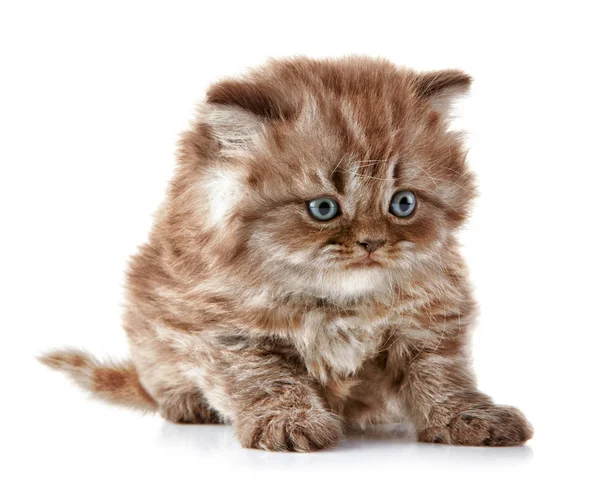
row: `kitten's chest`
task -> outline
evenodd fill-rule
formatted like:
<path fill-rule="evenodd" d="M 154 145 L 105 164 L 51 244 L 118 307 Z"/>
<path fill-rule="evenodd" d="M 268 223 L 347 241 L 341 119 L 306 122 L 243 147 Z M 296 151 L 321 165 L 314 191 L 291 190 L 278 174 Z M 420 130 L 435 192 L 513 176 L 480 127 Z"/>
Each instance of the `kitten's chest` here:
<path fill-rule="evenodd" d="M 325 384 L 330 380 L 344 378 L 352 375 L 359 371 L 366 361 L 376 356 L 382 343 L 383 334 L 387 326 L 386 320 L 365 320 L 358 317 L 327 317 L 318 313 L 309 313 L 304 316 L 301 329 L 296 333 L 294 344 L 303 358 L 309 373 Z"/>

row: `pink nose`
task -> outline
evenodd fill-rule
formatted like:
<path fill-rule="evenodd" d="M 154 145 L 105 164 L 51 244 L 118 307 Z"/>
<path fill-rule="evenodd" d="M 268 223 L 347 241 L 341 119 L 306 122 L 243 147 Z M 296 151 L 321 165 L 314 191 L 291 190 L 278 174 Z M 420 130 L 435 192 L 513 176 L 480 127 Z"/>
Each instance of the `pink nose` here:
<path fill-rule="evenodd" d="M 367 252 L 369 253 L 373 252 L 384 244 L 385 241 L 380 239 L 375 240 L 371 239 L 366 239 L 358 243 L 360 246 L 364 247 Z"/>

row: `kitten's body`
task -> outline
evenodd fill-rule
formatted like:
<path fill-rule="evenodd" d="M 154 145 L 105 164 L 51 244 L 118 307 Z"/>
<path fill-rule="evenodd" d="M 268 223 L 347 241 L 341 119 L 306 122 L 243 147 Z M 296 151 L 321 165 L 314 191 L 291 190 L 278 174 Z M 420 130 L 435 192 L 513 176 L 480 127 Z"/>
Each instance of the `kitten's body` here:
<path fill-rule="evenodd" d="M 529 425 L 517 409 L 495 405 L 475 388 L 468 355 L 468 333 L 476 311 L 454 234 L 465 218 L 475 189 L 458 136 L 447 131 L 446 110 L 452 97 L 468 88 L 469 78 L 456 70 L 420 75 L 379 60 L 352 58 L 336 61 L 295 60 L 274 62 L 239 81 L 226 81 L 213 85 L 193 127 L 182 139 L 178 170 L 149 240 L 134 259 L 129 272 L 125 328 L 130 340 L 133 366 L 103 367 L 85 354 L 73 352 L 50 353 L 44 360 L 51 365 L 68 370 L 81 383 L 109 400 L 158 409 L 166 419 L 178 422 L 231 422 L 244 446 L 278 450 L 312 450 L 332 445 L 342 436 L 344 426 L 411 421 L 421 440 L 474 445 L 512 445 L 522 443 L 532 435 Z M 305 202 L 324 195 L 336 197 L 343 211 L 327 224 L 308 217 Z M 414 215 L 407 219 L 393 218 L 388 209 L 390 198 L 398 189 L 412 189 L 419 201 Z"/>

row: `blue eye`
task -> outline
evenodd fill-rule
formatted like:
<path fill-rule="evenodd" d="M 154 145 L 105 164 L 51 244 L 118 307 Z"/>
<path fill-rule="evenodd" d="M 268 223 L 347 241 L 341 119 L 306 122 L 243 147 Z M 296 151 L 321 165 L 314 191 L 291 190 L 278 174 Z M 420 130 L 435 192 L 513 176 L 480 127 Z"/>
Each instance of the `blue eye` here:
<path fill-rule="evenodd" d="M 390 213 L 398 217 L 406 217 L 410 216 L 413 212 L 416 206 L 416 197 L 411 191 L 405 190 L 396 193 L 392 198 L 390 205 Z"/>
<path fill-rule="evenodd" d="M 333 199 L 324 197 L 315 199 L 308 202 L 308 210 L 311 216 L 317 220 L 322 221 L 328 221 L 336 217 L 340 212 L 338 203 Z"/>

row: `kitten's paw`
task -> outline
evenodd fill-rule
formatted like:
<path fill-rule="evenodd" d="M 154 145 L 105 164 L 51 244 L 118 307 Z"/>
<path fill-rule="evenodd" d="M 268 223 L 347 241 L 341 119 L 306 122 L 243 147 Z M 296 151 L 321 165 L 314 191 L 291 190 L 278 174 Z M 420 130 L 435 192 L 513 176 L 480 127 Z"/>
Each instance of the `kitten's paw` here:
<path fill-rule="evenodd" d="M 257 416 L 246 417 L 237 424 L 236 430 L 238 438 L 244 447 L 275 451 L 309 452 L 324 449 L 334 445 L 342 438 L 342 425 L 338 417 L 333 414 L 322 409 L 292 409 L 290 410 L 273 411 Z"/>
<path fill-rule="evenodd" d="M 521 412 L 516 408 L 496 405 L 486 408 L 480 408 L 463 411 L 449 422 L 447 426 L 441 427 L 428 427 L 420 431 L 417 439 L 422 442 L 474 446 L 510 446 L 521 445 L 531 438 L 533 434 L 533 428 Z"/>
<path fill-rule="evenodd" d="M 190 424 L 217 424 L 222 423 L 218 414 L 207 405 L 201 395 L 195 394 L 180 394 L 175 397 L 162 401 L 159 406 L 160 413 L 163 418 L 173 423 Z"/>

